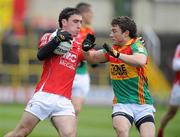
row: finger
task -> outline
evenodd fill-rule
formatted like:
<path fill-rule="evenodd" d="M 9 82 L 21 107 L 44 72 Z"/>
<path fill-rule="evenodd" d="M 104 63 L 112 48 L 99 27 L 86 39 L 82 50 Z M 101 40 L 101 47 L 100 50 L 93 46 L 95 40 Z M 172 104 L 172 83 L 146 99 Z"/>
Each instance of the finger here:
<path fill-rule="evenodd" d="M 138 37 L 138 40 L 141 41 L 142 45 L 145 46 L 145 39 L 144 41 L 143 37 Z"/>

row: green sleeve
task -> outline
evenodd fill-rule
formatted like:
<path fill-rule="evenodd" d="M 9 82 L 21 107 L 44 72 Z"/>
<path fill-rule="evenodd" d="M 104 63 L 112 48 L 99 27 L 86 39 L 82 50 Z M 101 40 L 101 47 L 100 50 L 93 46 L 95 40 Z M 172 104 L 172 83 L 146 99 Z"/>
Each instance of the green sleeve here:
<path fill-rule="evenodd" d="M 132 46 L 132 49 L 133 53 L 141 53 L 147 56 L 147 52 L 146 48 L 142 45 L 141 41 L 139 41 L 135 42 Z"/>

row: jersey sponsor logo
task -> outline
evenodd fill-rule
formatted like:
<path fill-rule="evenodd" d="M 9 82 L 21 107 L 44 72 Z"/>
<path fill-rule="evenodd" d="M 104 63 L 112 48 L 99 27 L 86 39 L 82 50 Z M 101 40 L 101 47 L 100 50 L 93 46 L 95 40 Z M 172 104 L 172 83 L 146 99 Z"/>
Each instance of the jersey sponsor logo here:
<path fill-rule="evenodd" d="M 77 58 L 78 57 L 74 54 L 70 52 L 68 52 L 68 53 L 63 55 L 63 59 L 64 58 L 74 63 L 76 62 Z"/>
<path fill-rule="evenodd" d="M 73 70 L 75 70 L 76 66 L 77 59 L 77 55 L 73 53 L 69 52 L 67 52 L 67 53 L 63 55 L 60 59 L 60 64 L 69 68 Z"/>
<path fill-rule="evenodd" d="M 111 64 L 111 74 L 112 76 L 121 77 L 125 77 L 123 76 L 127 77 L 127 71 L 125 65 L 126 64 Z"/>

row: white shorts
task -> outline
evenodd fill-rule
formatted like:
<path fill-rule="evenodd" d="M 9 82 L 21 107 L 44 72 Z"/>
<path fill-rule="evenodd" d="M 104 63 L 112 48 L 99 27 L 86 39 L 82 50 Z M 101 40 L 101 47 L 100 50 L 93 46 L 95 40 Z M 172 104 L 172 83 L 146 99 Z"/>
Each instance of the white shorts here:
<path fill-rule="evenodd" d="M 39 91 L 35 93 L 32 98 L 28 103 L 25 109 L 25 111 L 32 113 L 34 115 L 41 120 L 43 120 L 49 117 L 57 116 L 62 115 L 70 115 L 75 116 L 75 111 L 73 106 L 70 100 L 62 96 L 45 92 Z"/>
<path fill-rule="evenodd" d="M 180 103 L 180 85 L 178 84 L 174 84 L 172 89 L 170 98 L 169 103 L 172 105 L 178 105 L 179 107 Z"/>
<path fill-rule="evenodd" d="M 150 115 L 153 117 L 154 117 L 155 107 L 154 109 L 153 105 L 146 104 L 142 105 L 136 104 L 128 104 L 116 103 L 118 104 L 114 104 L 113 108 L 113 112 L 112 114 L 116 113 L 117 112 L 122 112 L 131 116 L 133 119 L 135 123 L 139 120 L 145 116 Z"/>
<path fill-rule="evenodd" d="M 73 84 L 72 91 L 72 96 L 76 96 L 85 97 L 89 91 L 90 89 L 90 79 L 89 74 L 85 73 L 87 74 L 76 74 L 75 77 Z"/>

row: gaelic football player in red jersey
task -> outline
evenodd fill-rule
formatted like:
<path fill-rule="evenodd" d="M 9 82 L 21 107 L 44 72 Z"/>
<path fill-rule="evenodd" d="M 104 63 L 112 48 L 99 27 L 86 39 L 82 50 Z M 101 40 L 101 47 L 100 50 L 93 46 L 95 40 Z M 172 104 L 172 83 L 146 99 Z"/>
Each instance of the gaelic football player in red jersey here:
<path fill-rule="evenodd" d="M 106 44 L 103 45 L 104 49 L 95 51 L 96 50 L 89 50 L 93 47 L 94 43 L 89 41 L 85 40 L 82 48 L 85 52 L 84 57 L 93 63 L 106 62 L 110 62 L 110 73 L 114 94 L 112 118 L 112 123 L 115 130 L 117 134 L 117 137 L 129 137 L 129 132 L 132 126 L 133 122 L 134 122 L 139 132 L 141 137 L 155 137 L 155 132 L 154 115 L 155 109 L 153 106 L 153 100 L 150 94 L 148 87 L 148 82 L 146 72 L 147 74 L 147 52 L 141 41 L 137 37 L 137 30 L 135 22 L 130 18 L 126 16 L 119 16 L 121 17 L 114 18 L 111 23 L 112 26 L 110 36 L 113 41 L 113 46 L 109 46 Z M 90 34 L 88 37 L 92 37 Z"/>
<path fill-rule="evenodd" d="M 172 120 L 177 113 L 180 105 L 180 44 L 179 42 L 176 48 L 173 60 L 172 67 L 172 68 L 175 73 L 175 77 L 172 90 L 171 93 L 171 94 L 169 102 L 169 107 L 167 111 L 162 118 L 162 119 L 160 123 L 160 128 L 159 126 L 157 137 L 164 137 L 164 132 L 165 128 L 170 120 Z"/>
<path fill-rule="evenodd" d="M 88 66 L 87 61 L 81 61 L 79 64 L 77 69 L 76 72 L 75 78 L 73 82 L 72 93 L 72 102 L 74 106 L 77 117 L 81 109 L 85 98 L 90 89 L 90 77 L 88 71 Z M 76 38 L 76 42 L 77 41 L 80 43 L 82 43 L 86 37 L 88 33 L 93 34 L 94 34 L 94 32 L 90 25 L 92 25 L 91 24 L 93 17 L 93 13 L 91 7 L 91 5 L 87 3 L 78 3 L 76 7 L 80 12 L 82 16 L 82 26 L 79 33 L 78 34 Z"/>
<path fill-rule="evenodd" d="M 71 42 L 73 37 L 76 37 L 80 30 L 82 22 L 82 17 L 79 11 L 75 8 L 66 8 L 62 10 L 59 16 L 59 28 L 53 33 L 49 33 L 44 35 L 40 40 L 38 47 L 38 51 L 37 56 L 39 60 L 43 61 L 43 70 L 40 81 L 37 85 L 35 92 L 33 96 L 28 103 L 26 107 L 20 122 L 14 130 L 5 135 L 5 137 L 25 137 L 29 135 L 37 124 L 42 120 L 47 118 L 51 118 L 51 120 L 58 133 L 59 136 L 64 137 L 76 137 L 76 122 L 75 111 L 70 99 L 71 99 L 72 84 L 75 76 L 77 66 L 83 58 L 83 54 L 82 49 L 79 44 L 74 41 L 72 42 L 73 44 L 72 48 L 68 50 L 66 47 L 63 47 L 60 52 L 65 53 L 61 55 L 54 54 L 54 50 L 63 42 Z"/>

